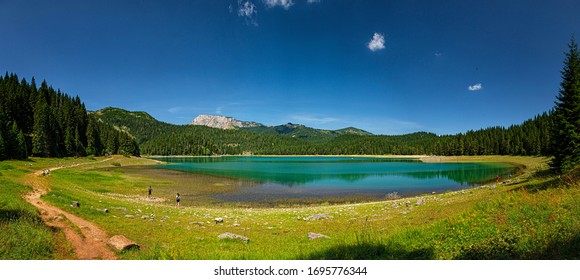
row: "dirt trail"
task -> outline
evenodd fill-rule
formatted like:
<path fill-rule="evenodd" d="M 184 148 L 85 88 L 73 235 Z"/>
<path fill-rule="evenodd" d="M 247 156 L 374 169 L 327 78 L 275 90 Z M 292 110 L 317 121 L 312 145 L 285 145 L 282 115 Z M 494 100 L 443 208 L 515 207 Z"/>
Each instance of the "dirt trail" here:
<path fill-rule="evenodd" d="M 100 260 L 112 260 L 117 259 L 116 255 L 110 250 L 106 243 L 109 237 L 105 231 L 98 226 L 82 218 L 67 212 L 57 207 L 48 204 L 39 198 L 48 192 L 49 188 L 46 176 L 41 176 L 45 170 L 43 170 L 27 175 L 27 184 L 33 188 L 33 191 L 23 196 L 27 201 L 39 209 L 43 221 L 49 226 L 58 228 L 63 231 L 67 240 L 71 245 L 78 259 L 85 260 L 99 259 Z M 50 171 L 62 168 L 67 168 L 93 163 L 85 163 L 62 167 L 49 168 Z M 100 162 L 112 159 L 108 158 Z M 79 229 L 82 234 L 78 233 Z"/>

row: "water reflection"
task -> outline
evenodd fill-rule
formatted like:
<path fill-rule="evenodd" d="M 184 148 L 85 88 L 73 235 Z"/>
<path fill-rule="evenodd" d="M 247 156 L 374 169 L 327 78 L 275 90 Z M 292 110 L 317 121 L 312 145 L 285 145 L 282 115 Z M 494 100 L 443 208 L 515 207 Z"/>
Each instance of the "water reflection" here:
<path fill-rule="evenodd" d="M 171 164 L 160 167 L 195 173 L 243 179 L 253 181 L 257 185 L 279 185 L 288 187 L 303 186 L 309 187 L 331 186 L 335 188 L 370 188 L 414 185 L 424 187 L 430 186 L 435 187 L 442 185 L 453 186 L 469 186 L 493 180 L 498 176 L 505 177 L 518 171 L 513 165 L 501 164 L 479 163 L 424 163 L 416 159 L 355 157 L 195 157 L 193 158 L 157 158 Z"/>

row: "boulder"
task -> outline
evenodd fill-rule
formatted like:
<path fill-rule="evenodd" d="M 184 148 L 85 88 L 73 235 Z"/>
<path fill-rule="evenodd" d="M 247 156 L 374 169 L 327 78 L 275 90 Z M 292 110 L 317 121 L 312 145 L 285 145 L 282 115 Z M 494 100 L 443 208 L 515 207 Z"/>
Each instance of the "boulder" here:
<path fill-rule="evenodd" d="M 228 232 L 221 234 L 217 237 L 220 239 L 225 239 L 240 240 L 244 243 L 248 243 L 250 240 L 249 238 L 244 236 Z"/>
<path fill-rule="evenodd" d="M 322 238 L 325 238 L 330 239 L 330 237 L 322 234 L 312 232 L 308 232 L 308 239 L 311 240 Z"/>
<path fill-rule="evenodd" d="M 80 203 L 77 201 L 72 201 L 71 205 L 73 208 L 77 208 L 80 207 Z"/>
<path fill-rule="evenodd" d="M 223 223 L 223 218 L 215 218 L 214 221 L 216 224 L 221 223 Z"/>
<path fill-rule="evenodd" d="M 112 247 L 118 251 L 121 251 L 131 249 L 139 249 L 140 247 L 139 245 L 122 235 L 115 235 L 108 240 L 108 244 Z"/>
<path fill-rule="evenodd" d="M 317 220 L 331 219 L 334 217 L 327 214 L 318 214 L 311 216 L 303 219 L 306 220 L 312 220 L 316 221 Z"/>

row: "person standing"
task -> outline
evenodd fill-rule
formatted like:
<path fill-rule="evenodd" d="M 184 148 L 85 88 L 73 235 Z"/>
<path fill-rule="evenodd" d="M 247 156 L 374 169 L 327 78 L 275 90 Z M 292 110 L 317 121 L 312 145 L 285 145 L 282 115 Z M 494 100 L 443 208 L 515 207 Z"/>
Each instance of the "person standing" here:
<path fill-rule="evenodd" d="M 176 198 L 176 205 L 178 209 L 180 206 L 180 195 L 181 194 L 177 193 Z"/>
<path fill-rule="evenodd" d="M 151 197 L 152 193 L 152 188 L 153 187 L 149 186 L 148 191 L 148 197 Z"/>

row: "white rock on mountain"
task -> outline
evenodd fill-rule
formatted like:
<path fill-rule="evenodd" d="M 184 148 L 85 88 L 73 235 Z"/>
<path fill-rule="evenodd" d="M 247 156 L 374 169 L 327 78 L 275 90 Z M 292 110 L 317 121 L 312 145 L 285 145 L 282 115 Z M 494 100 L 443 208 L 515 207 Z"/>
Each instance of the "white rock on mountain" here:
<path fill-rule="evenodd" d="M 189 125 L 199 125 L 217 128 L 224 129 L 233 129 L 243 127 L 252 127 L 261 126 L 261 124 L 253 122 L 246 122 L 237 120 L 231 117 L 220 116 L 210 115 L 203 115 L 203 114 L 196 117 Z"/>

